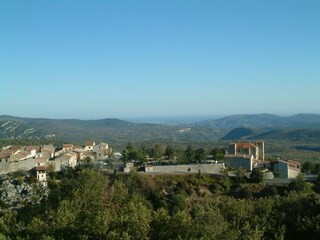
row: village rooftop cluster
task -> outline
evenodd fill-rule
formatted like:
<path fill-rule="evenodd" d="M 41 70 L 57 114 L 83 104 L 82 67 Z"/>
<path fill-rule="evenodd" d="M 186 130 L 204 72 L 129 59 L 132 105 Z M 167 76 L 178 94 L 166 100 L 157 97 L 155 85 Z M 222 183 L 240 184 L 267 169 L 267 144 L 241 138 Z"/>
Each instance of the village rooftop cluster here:
<path fill-rule="evenodd" d="M 46 182 L 46 171 L 60 171 L 64 168 L 74 168 L 82 162 L 80 161 L 89 158 L 93 160 L 105 160 L 111 154 L 112 150 L 107 143 L 101 142 L 97 144 L 93 141 L 88 141 L 82 146 L 78 146 L 71 144 L 63 144 L 61 148 L 57 148 L 52 145 L 30 146 L 10 146 L 2 147 L 0 151 L 0 175 L 21 171 L 30 171 L 35 169 L 37 173 L 37 179 L 41 182 Z"/>
<path fill-rule="evenodd" d="M 31 146 L 9 146 L 3 147 L 0 151 L 0 174 L 6 174 L 21 171 L 30 171 L 35 169 L 37 174 L 37 178 L 39 182 L 46 183 L 47 179 L 46 175 L 47 171 L 60 171 L 64 168 L 74 168 L 82 163 L 82 160 L 90 158 L 94 161 L 106 161 L 112 154 L 112 150 L 107 143 L 101 142 L 97 144 L 93 141 L 87 141 L 84 145 L 78 146 L 71 144 L 63 144 L 61 148 L 57 148 L 53 145 Z M 200 172 L 220 175 L 226 168 L 233 169 L 243 169 L 250 173 L 255 168 L 261 169 L 264 173 L 265 178 L 272 179 L 275 177 L 285 179 L 289 179 L 297 177 L 301 173 L 300 163 L 295 161 L 289 160 L 285 161 L 278 159 L 274 161 L 265 161 L 264 144 L 263 140 L 258 142 L 230 142 L 222 162 L 213 161 L 204 163 L 192 164 L 151 165 L 145 164 L 143 167 L 143 172 L 148 173 L 195 173 Z M 124 164 L 122 169 L 126 174 L 134 169 L 134 160 Z"/>

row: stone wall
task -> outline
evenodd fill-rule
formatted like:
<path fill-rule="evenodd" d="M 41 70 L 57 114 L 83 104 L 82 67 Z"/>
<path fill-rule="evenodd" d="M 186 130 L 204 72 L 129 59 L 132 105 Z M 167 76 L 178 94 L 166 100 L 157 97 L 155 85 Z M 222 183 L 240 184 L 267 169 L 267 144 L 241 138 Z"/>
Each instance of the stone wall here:
<path fill-rule="evenodd" d="M 9 165 L 10 163 L 8 159 L 8 161 L 2 160 L 2 162 L 0 162 L 0 175 L 3 174 L 5 174 L 9 173 Z"/>
<path fill-rule="evenodd" d="M 291 178 L 296 178 L 301 172 L 301 171 L 293 169 L 290 169 L 289 167 L 288 172 L 288 176 L 289 180 Z"/>
<path fill-rule="evenodd" d="M 10 162 L 9 172 L 24 171 L 29 171 L 35 167 L 36 165 L 35 159 L 33 158 L 28 158 L 28 159 L 12 162 Z"/>
<path fill-rule="evenodd" d="M 170 165 L 148 166 L 148 172 L 159 173 L 198 173 L 200 169 L 201 174 L 202 173 L 213 174 L 221 174 L 224 168 L 225 168 L 223 163 L 218 163 L 220 164 L 196 164 L 176 165 Z"/>
<path fill-rule="evenodd" d="M 225 157 L 225 162 L 227 167 L 238 168 L 242 168 L 248 171 L 252 171 L 253 167 L 253 162 L 250 156 L 240 157 L 242 156 L 231 156 L 229 157 Z"/>

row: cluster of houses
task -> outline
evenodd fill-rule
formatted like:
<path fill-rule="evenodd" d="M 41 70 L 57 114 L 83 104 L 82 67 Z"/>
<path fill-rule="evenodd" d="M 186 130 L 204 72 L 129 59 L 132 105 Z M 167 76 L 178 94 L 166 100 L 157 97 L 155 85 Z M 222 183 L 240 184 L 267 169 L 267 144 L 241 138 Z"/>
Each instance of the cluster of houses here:
<path fill-rule="evenodd" d="M 93 160 L 103 160 L 108 158 L 112 151 L 109 147 L 107 143 L 101 142 L 97 144 L 93 141 L 88 141 L 82 146 L 78 146 L 71 144 L 63 144 L 61 148 L 57 148 L 52 145 L 32 146 L 8 146 L 0 148 L 0 175 L 21 171 L 25 171 L 36 170 L 37 179 L 45 184 L 47 180 L 46 174 L 47 170 L 54 171 L 61 171 L 61 169 L 69 167 L 74 168 L 84 159 L 88 157 Z"/>
<path fill-rule="evenodd" d="M 242 168 L 248 171 L 251 171 L 255 168 L 259 168 L 265 170 L 269 169 L 274 173 L 275 177 L 284 178 L 286 179 L 295 178 L 301 173 L 301 163 L 291 160 L 282 160 L 278 159 L 272 160 L 265 160 L 264 149 L 264 144 L 263 140 L 258 142 L 234 142 L 230 143 L 224 159 L 227 167 L 238 168 Z"/>
<path fill-rule="evenodd" d="M 241 168 L 251 173 L 254 168 L 260 168 L 264 173 L 265 179 L 271 179 L 275 177 L 285 179 L 296 178 L 301 172 L 301 163 L 290 160 L 283 160 L 277 159 L 270 161 L 265 160 L 264 145 L 264 141 L 259 141 L 257 142 L 230 142 L 228 148 L 225 153 L 224 161 L 218 163 L 217 161 L 206 161 L 206 163 L 190 164 L 155 165 L 145 165 L 143 171 L 147 173 L 195 173 L 199 171 L 210 174 L 222 174 L 225 168 L 234 169 Z M 126 173 L 130 172 L 134 167 L 134 162 L 127 162 L 122 170 Z"/>
<path fill-rule="evenodd" d="M 37 179 L 45 185 L 47 180 L 47 171 L 60 171 L 64 168 L 74 168 L 82 162 L 88 157 L 93 160 L 106 160 L 112 152 L 107 143 L 101 142 L 97 144 L 93 141 L 87 141 L 84 145 L 78 146 L 71 144 L 64 144 L 59 149 L 52 145 L 32 146 L 8 146 L 0 148 L 0 175 L 21 171 L 26 171 L 35 170 Z M 276 177 L 288 179 L 297 177 L 301 171 L 301 163 L 290 160 L 282 160 L 278 159 L 271 161 L 265 160 L 264 147 L 264 141 L 257 142 L 232 142 L 226 151 L 223 162 L 211 164 L 210 163 L 193 165 L 150 166 L 145 166 L 144 171 L 150 173 L 171 173 L 184 173 L 191 173 L 200 171 L 204 173 L 217 174 L 221 173 L 225 167 L 234 168 L 241 168 L 250 172 L 255 168 L 259 168 L 265 170 L 271 170 Z M 134 166 L 132 162 L 124 164 L 124 172 L 130 172 Z"/>

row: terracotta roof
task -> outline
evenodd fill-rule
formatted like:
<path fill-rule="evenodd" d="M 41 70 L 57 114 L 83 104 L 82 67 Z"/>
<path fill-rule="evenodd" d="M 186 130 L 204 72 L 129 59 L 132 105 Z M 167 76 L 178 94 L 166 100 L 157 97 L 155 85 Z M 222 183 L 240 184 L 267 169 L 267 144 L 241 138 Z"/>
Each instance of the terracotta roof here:
<path fill-rule="evenodd" d="M 10 150 L 14 152 L 21 149 L 21 146 L 19 145 L 14 145 L 10 147 Z"/>
<path fill-rule="evenodd" d="M 296 161 L 291 160 L 287 160 L 288 163 L 290 164 L 301 165 L 301 163 Z"/>
<path fill-rule="evenodd" d="M 47 149 L 43 149 L 42 148 L 41 153 L 46 153 L 50 155 L 52 154 L 50 153 L 54 153 L 54 150 Z"/>
<path fill-rule="evenodd" d="M 63 144 L 63 146 L 61 147 L 66 148 L 73 148 L 73 144 Z"/>
<path fill-rule="evenodd" d="M 296 167 L 290 166 L 289 164 L 289 169 L 301 172 L 301 169 Z"/>
<path fill-rule="evenodd" d="M 19 153 L 21 151 L 19 149 L 11 150 L 13 149 L 9 149 L 1 151 L 1 153 L 11 155 Z"/>
<path fill-rule="evenodd" d="M 35 150 L 38 151 L 39 150 L 39 146 L 24 146 L 23 148 L 29 151 Z"/>
<path fill-rule="evenodd" d="M 36 170 L 39 171 L 46 171 L 46 167 L 44 166 L 36 166 Z"/>
<path fill-rule="evenodd" d="M 49 159 L 45 157 L 39 157 L 35 159 L 36 164 L 37 163 L 45 162 Z"/>
<path fill-rule="evenodd" d="M 248 142 L 241 142 L 236 144 L 237 148 L 244 148 L 255 147 L 257 146 L 252 143 Z"/>
<path fill-rule="evenodd" d="M 86 141 L 85 144 L 85 146 L 94 146 L 95 144 L 95 142 L 93 141 Z"/>
<path fill-rule="evenodd" d="M 97 145 L 108 146 L 108 144 L 103 142 L 102 142 Z"/>
<path fill-rule="evenodd" d="M 0 153 L 0 159 L 6 159 L 10 158 L 10 154 L 5 153 L 1 152 Z"/>
<path fill-rule="evenodd" d="M 55 149 L 53 145 L 43 145 L 41 149 L 42 150 L 54 151 Z"/>

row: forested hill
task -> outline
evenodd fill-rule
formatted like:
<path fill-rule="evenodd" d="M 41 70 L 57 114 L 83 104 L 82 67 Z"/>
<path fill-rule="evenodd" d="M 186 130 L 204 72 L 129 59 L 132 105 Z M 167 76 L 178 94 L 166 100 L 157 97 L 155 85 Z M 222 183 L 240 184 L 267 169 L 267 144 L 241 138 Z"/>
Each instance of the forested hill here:
<path fill-rule="evenodd" d="M 272 129 L 291 128 L 295 129 L 310 128 L 320 128 L 320 114 L 299 114 L 291 116 L 285 117 L 269 114 L 245 114 L 241 115 L 233 115 L 229 116 L 219 119 L 213 120 L 209 120 L 197 123 L 198 126 L 208 126 L 213 128 L 224 129 L 230 129 L 243 127 L 250 128 Z"/>
<path fill-rule="evenodd" d="M 200 127 L 194 126 L 191 128 L 186 128 L 185 126 L 142 123 L 134 123 L 117 119 L 110 118 L 98 120 L 86 120 L 68 119 L 64 120 L 56 119 L 30 118 L 22 118 L 7 116 L 0 116 L 0 136 L 3 138 L 19 138 L 38 139 L 45 136 L 54 135 L 55 140 L 61 140 L 67 142 L 82 143 L 89 139 L 93 139 L 97 141 L 105 141 L 113 145 L 123 145 L 130 141 L 135 142 L 162 141 L 166 142 L 179 141 L 208 141 L 217 140 L 227 132 L 205 127 Z M 25 135 L 21 129 L 17 134 L 17 128 L 8 128 L 9 125 L 16 125 L 23 126 L 23 129 L 33 129 L 35 134 Z"/>
<path fill-rule="evenodd" d="M 257 140 L 271 141 L 282 142 L 289 142 L 312 143 L 320 143 L 320 129 L 286 129 L 266 130 L 246 128 L 242 127 L 243 128 L 237 128 L 233 129 L 220 139 L 223 140 L 250 140 L 248 141 Z"/>
<path fill-rule="evenodd" d="M 89 139 L 93 139 L 98 142 L 105 141 L 114 146 L 118 146 L 122 147 L 128 142 L 162 142 L 180 144 L 190 144 L 190 142 L 210 142 L 221 139 L 226 140 L 251 139 L 272 140 L 281 140 L 308 141 L 319 140 L 320 119 L 320 115 L 314 114 L 300 114 L 288 117 L 281 117 L 269 114 L 258 114 L 256 115 L 234 115 L 215 120 L 211 120 L 190 124 L 173 125 L 142 123 L 135 123 L 112 118 L 96 120 L 60 119 L 32 118 L 23 118 L 4 115 L 0 117 L 0 137 L 14 139 L 40 139 L 47 138 L 59 141 L 77 143 L 81 144 Z"/>

